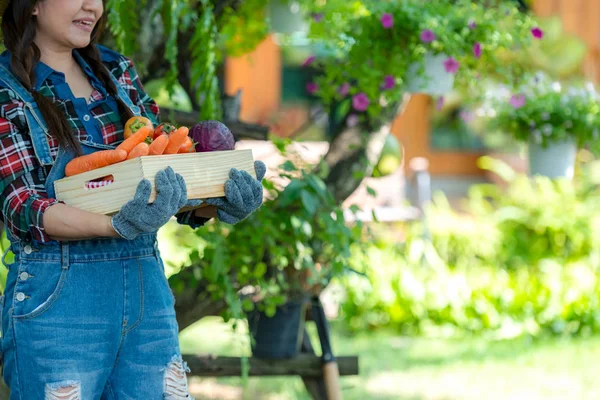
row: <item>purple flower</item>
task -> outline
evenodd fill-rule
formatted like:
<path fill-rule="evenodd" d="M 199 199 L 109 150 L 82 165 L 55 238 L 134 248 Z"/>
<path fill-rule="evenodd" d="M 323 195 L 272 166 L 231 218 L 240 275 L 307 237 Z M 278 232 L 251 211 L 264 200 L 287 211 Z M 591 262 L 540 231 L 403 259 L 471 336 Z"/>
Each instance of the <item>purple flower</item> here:
<path fill-rule="evenodd" d="M 468 28 L 473 30 L 474 29 L 478 26 L 477 25 L 475 21 L 471 20 L 468 25 Z"/>
<path fill-rule="evenodd" d="M 434 32 L 430 30 L 425 30 L 421 33 L 420 37 L 421 41 L 425 43 L 429 43 L 435 40 L 436 38 L 436 36 Z"/>
<path fill-rule="evenodd" d="M 370 101 L 368 97 L 365 93 L 358 93 L 360 94 L 356 94 L 353 98 L 353 107 L 358 111 L 366 111 L 370 103 Z"/>
<path fill-rule="evenodd" d="M 476 58 L 480 58 L 482 54 L 482 47 L 481 43 L 477 42 L 476 42 L 473 47 L 473 53 Z"/>
<path fill-rule="evenodd" d="M 349 93 L 350 87 L 351 87 L 349 83 L 344 83 L 339 87 L 338 92 L 342 97 L 344 97 Z"/>
<path fill-rule="evenodd" d="M 445 103 L 445 98 L 446 97 L 442 96 L 440 97 L 439 97 L 436 103 L 436 108 L 439 112 L 442 109 Z"/>
<path fill-rule="evenodd" d="M 516 109 L 518 109 L 524 106 L 526 102 L 526 98 L 524 94 L 515 94 L 517 95 L 512 95 L 509 101 L 510 104 Z"/>
<path fill-rule="evenodd" d="M 302 65 L 302 67 L 306 67 L 310 65 L 316 60 L 316 56 L 312 55 L 306 59 Z"/>
<path fill-rule="evenodd" d="M 459 62 L 454 58 L 450 57 L 444 61 L 444 67 L 447 73 L 455 74 L 458 70 L 460 66 Z"/>
<path fill-rule="evenodd" d="M 357 126 L 359 123 L 359 118 L 356 114 L 352 114 L 348 116 L 347 121 L 347 126 L 351 128 Z"/>
<path fill-rule="evenodd" d="M 464 110 L 460 112 L 460 117 L 465 123 L 469 123 L 473 121 L 474 117 L 474 115 L 472 112 L 465 110 Z"/>
<path fill-rule="evenodd" d="M 386 75 L 384 79 L 383 88 L 384 90 L 388 90 L 394 88 L 396 84 L 395 77 L 392 75 Z"/>
<path fill-rule="evenodd" d="M 313 82 L 310 82 L 306 84 L 306 89 L 309 94 L 314 94 L 319 88 L 318 84 L 317 84 Z"/>
<path fill-rule="evenodd" d="M 324 14 L 322 13 L 313 13 L 312 16 L 314 22 L 318 23 L 322 21 L 324 17 Z"/>
<path fill-rule="evenodd" d="M 531 29 L 531 32 L 534 38 L 538 39 L 542 39 L 544 34 L 543 30 L 538 27 Z"/>
<path fill-rule="evenodd" d="M 380 20 L 382 24 L 385 29 L 389 29 L 393 27 L 394 23 L 393 15 L 389 13 L 384 13 L 381 18 Z"/>

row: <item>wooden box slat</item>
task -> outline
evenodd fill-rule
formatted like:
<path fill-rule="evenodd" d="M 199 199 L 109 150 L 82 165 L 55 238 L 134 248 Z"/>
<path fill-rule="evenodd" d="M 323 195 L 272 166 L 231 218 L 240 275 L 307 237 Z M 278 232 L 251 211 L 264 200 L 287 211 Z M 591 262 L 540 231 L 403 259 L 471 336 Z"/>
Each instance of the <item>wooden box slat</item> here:
<path fill-rule="evenodd" d="M 156 194 L 154 188 L 155 174 L 169 165 L 186 180 L 189 199 L 203 199 L 224 196 L 224 183 L 229 177 L 230 168 L 235 168 L 246 171 L 256 178 L 252 149 L 239 150 L 141 157 L 55 181 L 56 198 L 68 205 L 87 211 L 105 214 L 113 214 L 119 211 L 123 205 L 134 197 L 139 182 L 144 178 L 149 180 L 153 186 L 150 202 L 154 201 Z M 114 182 L 107 186 L 92 189 L 86 188 L 86 183 L 110 175 L 114 176 Z"/>

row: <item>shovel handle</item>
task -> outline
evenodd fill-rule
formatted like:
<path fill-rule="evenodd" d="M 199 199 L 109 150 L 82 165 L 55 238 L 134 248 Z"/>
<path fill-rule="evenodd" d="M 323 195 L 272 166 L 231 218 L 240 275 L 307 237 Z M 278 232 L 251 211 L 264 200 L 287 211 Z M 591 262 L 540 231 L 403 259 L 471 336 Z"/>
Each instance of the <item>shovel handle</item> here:
<path fill-rule="evenodd" d="M 337 363 L 335 362 L 328 362 L 323 365 L 323 371 L 328 400 L 342 400 L 343 398 L 341 392 L 340 384 L 339 379 L 339 371 Z"/>

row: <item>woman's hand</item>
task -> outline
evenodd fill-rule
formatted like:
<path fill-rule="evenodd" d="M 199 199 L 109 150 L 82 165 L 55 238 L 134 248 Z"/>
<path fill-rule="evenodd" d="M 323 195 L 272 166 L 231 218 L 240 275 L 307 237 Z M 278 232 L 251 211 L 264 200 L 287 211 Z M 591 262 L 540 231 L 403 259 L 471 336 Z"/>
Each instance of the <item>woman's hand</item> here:
<path fill-rule="evenodd" d="M 148 204 L 152 188 L 150 182 L 144 178 L 138 186 L 134 199 L 124 205 L 119 212 L 112 219 L 112 225 L 115 231 L 123 238 L 133 241 L 139 234 L 154 232 L 168 222 L 183 206 L 196 204 L 192 201 L 188 202 L 186 185 L 182 176 L 174 172 L 172 168 L 168 167 L 164 170 L 158 172 L 155 179 L 157 196 L 153 204 Z"/>
<path fill-rule="evenodd" d="M 229 175 L 230 179 L 225 182 L 225 197 L 213 198 L 205 200 L 206 203 L 217 207 L 217 215 L 220 220 L 226 223 L 235 224 L 246 218 L 255 211 L 262 205 L 263 197 L 263 192 L 262 181 L 266 172 L 266 165 L 261 161 L 255 161 L 254 165 L 257 179 L 254 179 L 249 173 L 232 168 Z"/>

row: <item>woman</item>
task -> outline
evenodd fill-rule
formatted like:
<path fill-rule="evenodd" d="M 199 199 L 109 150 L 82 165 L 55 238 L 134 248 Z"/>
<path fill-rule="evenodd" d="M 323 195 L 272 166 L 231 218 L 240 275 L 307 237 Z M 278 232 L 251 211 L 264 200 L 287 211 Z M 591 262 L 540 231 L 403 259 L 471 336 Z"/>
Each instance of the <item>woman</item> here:
<path fill-rule="evenodd" d="M 158 107 L 144 91 L 133 65 L 127 57 L 93 43 L 99 37 L 105 18 L 103 0 L 0 0 L 2 30 L 7 51 L 0 56 L 0 203 L 15 262 L 10 265 L 5 292 L 0 298 L 4 379 L 11 389 L 11 399 L 187 399 L 186 364 L 181 360 L 174 303 L 157 246 L 156 231 L 176 214 L 179 222 L 196 228 L 215 216 L 234 225 L 261 206 L 264 164 L 256 162 L 256 180 L 245 172 L 232 169 L 223 198 L 207 200 L 212 206 L 177 215 L 182 206 L 198 204 L 188 200 L 183 179 L 169 168 L 156 174 L 157 199 L 149 205 L 150 181 L 141 182 L 134 198 L 113 217 L 86 212 L 68 206 L 55 200 L 53 182 L 63 177 L 65 164 L 77 155 L 116 147 L 123 139 L 123 125 L 132 115 L 144 115 L 158 125 Z"/>

